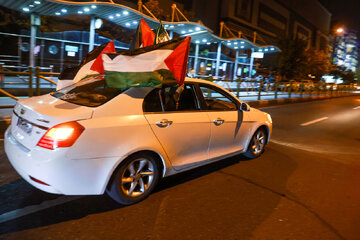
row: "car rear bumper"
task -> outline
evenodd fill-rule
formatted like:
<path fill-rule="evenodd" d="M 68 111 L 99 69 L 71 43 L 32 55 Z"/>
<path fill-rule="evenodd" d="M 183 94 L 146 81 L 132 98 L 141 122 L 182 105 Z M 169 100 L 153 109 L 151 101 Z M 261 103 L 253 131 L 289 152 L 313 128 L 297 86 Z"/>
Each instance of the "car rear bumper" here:
<path fill-rule="evenodd" d="M 19 143 L 11 134 L 10 128 L 8 128 L 5 133 L 4 141 L 5 151 L 11 164 L 18 173 L 29 183 L 40 190 L 51 193 L 70 195 L 94 195 L 103 194 L 105 190 L 108 181 L 120 157 L 89 159 L 70 159 L 66 157 L 67 148 L 61 148 L 54 150 L 50 150 L 37 147 L 32 149 L 28 149 Z M 47 185 L 34 181 L 31 177 L 47 184 Z"/>

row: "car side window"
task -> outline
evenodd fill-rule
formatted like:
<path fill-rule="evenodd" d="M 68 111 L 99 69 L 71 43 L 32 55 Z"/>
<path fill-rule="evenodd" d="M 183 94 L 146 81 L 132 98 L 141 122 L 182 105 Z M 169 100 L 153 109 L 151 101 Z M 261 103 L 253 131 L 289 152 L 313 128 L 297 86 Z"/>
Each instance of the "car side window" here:
<path fill-rule="evenodd" d="M 193 85 L 185 85 L 184 88 L 172 87 L 165 87 L 161 89 L 154 89 L 144 98 L 143 109 L 144 112 L 161 112 L 166 111 L 164 112 L 179 111 L 192 111 L 199 110 L 198 103 Z"/>
<path fill-rule="evenodd" d="M 185 85 L 184 88 L 178 87 L 167 87 L 162 89 L 162 99 L 165 111 L 192 111 L 199 110 L 199 108 L 197 102 L 196 96 L 193 85 Z"/>
<path fill-rule="evenodd" d="M 160 89 L 154 89 L 144 98 L 143 109 L 144 112 L 161 112 L 163 111 L 160 96 Z"/>
<path fill-rule="evenodd" d="M 237 110 L 237 106 L 236 102 L 232 99 L 231 99 L 223 93 L 209 86 L 200 85 L 200 88 L 202 96 L 203 96 L 206 107 L 207 110 L 224 111 L 228 111 Z"/>

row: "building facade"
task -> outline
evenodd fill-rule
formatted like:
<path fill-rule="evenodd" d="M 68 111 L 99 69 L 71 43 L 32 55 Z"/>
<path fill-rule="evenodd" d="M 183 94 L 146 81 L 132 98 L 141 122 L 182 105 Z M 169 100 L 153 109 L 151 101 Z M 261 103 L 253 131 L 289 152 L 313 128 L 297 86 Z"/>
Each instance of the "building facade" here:
<path fill-rule="evenodd" d="M 224 22 L 227 27 L 236 35 L 253 41 L 255 37 L 256 43 L 265 44 L 276 44 L 279 39 L 284 38 L 300 38 L 308 42 L 308 47 L 327 51 L 329 42 L 329 36 L 331 16 L 330 12 L 323 7 L 318 1 L 310 0 L 175 0 L 183 5 L 184 7 L 190 9 L 194 12 L 196 17 L 202 21 L 208 27 L 220 33 L 220 22 Z"/>
<path fill-rule="evenodd" d="M 359 45 L 359 41 L 357 37 L 357 32 L 353 31 L 348 31 L 350 32 L 345 32 L 339 33 L 332 37 L 332 62 L 336 65 L 343 67 L 347 70 L 351 70 L 351 71 L 355 72 L 359 66 L 359 52 L 360 48 Z"/>

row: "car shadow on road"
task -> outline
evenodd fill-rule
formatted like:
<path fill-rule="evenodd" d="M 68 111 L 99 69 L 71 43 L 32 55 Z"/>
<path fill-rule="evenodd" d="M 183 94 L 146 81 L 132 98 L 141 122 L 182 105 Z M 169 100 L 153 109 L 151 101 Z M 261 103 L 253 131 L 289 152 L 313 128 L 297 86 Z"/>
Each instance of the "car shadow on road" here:
<path fill-rule="evenodd" d="M 214 186 L 221 187 L 221 179 L 231 177 L 233 169 L 236 175 L 242 176 L 247 174 L 249 168 L 253 164 L 265 169 L 267 168 L 269 164 L 279 168 L 282 172 L 276 176 L 276 185 L 277 191 L 286 192 L 286 185 L 287 179 L 296 168 L 296 163 L 286 155 L 268 148 L 268 152 L 270 156 L 266 159 L 262 157 L 251 161 L 241 155 L 229 158 L 191 170 L 163 179 L 150 197 L 141 203 L 130 206 L 122 206 L 116 203 L 106 195 L 98 196 L 82 196 L 71 201 L 50 207 L 0 224 L 0 236 L 4 234 L 17 232 L 81 219 L 94 214 L 108 213 L 115 210 L 121 215 L 133 218 L 134 211 L 148 209 L 149 213 L 148 218 L 155 222 L 158 217 L 158 212 L 164 199 L 173 197 L 166 192 L 170 191 L 182 191 L 182 185 L 198 179 L 206 178 L 211 179 L 210 175 L 217 174 L 225 175 L 214 180 Z M 21 179 L 20 179 L 0 187 L 0 214 L 33 205 L 37 205 L 45 201 L 53 200 L 60 197 L 59 195 L 48 194 L 36 189 Z M 275 194 L 271 201 L 267 201 L 266 211 L 262 211 L 261 215 L 254 224 L 247 232 L 248 235 L 274 210 L 280 200 L 281 196 Z M 251 204 L 252 199 L 243 196 L 242 202 Z M 272 158 L 271 155 L 277 155 L 275 163 L 266 163 Z M 250 209 L 246 204 L 241 204 L 235 208 Z M 183 193 L 176 192 L 177 195 L 183 195 Z M 256 204 L 263 204 L 256 200 Z M 261 193 L 258 197 L 264 197 Z M 253 198 L 255 194 L 250 194 Z M 122 224 L 126 224 L 127 219 Z M 249 185 L 249 182 L 243 183 Z M 185 201 L 188 201 L 184 195 Z"/>

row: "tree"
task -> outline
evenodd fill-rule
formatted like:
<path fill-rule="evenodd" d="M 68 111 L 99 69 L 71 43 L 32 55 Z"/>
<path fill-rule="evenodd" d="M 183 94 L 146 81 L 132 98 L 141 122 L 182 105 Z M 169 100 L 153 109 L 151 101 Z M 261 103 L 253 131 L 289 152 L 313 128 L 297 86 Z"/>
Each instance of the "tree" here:
<path fill-rule="evenodd" d="M 160 8 L 159 3 L 159 1 L 157 0 L 150 0 L 144 4 L 149 10 L 152 14 L 153 14 L 158 18 L 162 17 L 163 16 L 163 12 L 165 12 Z M 143 12 L 146 13 L 147 15 L 147 12 Z"/>
<path fill-rule="evenodd" d="M 346 70 L 346 68 L 344 67 L 332 64 L 330 70 L 330 75 L 335 76 L 333 77 L 337 79 L 339 78 L 343 80 L 345 84 L 354 83 L 355 83 L 355 74 L 350 70 Z"/>
<path fill-rule="evenodd" d="M 300 39 L 281 39 L 279 42 L 279 46 L 281 50 L 278 60 L 278 73 L 284 78 L 288 80 L 294 78 L 300 78 L 303 74 L 306 64 L 307 56 L 306 58 L 305 52 L 306 46 L 306 42 Z"/>
<path fill-rule="evenodd" d="M 158 0 L 148 0 L 144 5 L 148 8 L 151 13 L 153 14 L 159 19 L 166 21 L 171 21 L 171 9 L 168 9 L 168 11 L 165 11 L 161 8 Z M 183 9 L 183 5 L 177 3 L 177 6 L 180 10 L 186 17 L 189 21 L 196 22 L 197 20 L 195 17 L 195 13 L 191 10 L 187 10 Z M 149 15 L 147 11 L 143 11 L 143 13 Z"/>
<path fill-rule="evenodd" d="M 0 31 L 10 33 L 17 33 L 22 29 L 30 29 L 30 27 L 29 16 L 11 9 L 3 8 L 5 7 L 0 7 Z"/>
<path fill-rule="evenodd" d="M 330 66 L 330 62 L 329 55 L 323 51 L 321 51 L 313 49 L 309 49 L 305 51 L 306 60 L 304 68 L 304 77 L 305 77 L 310 74 L 314 76 L 315 76 L 315 80 L 320 81 L 322 76 L 328 73 L 329 71 Z"/>
<path fill-rule="evenodd" d="M 330 68 L 329 74 L 333 76 L 334 76 L 335 79 L 342 78 L 343 75 L 345 70 L 344 68 L 334 64 L 332 64 L 331 63 Z"/>
<path fill-rule="evenodd" d="M 358 67 L 356 71 L 356 76 L 357 84 L 360 84 L 360 67 Z"/>
<path fill-rule="evenodd" d="M 355 75 L 353 71 L 349 70 L 345 70 L 342 78 L 343 78 L 344 83 L 346 84 L 355 83 Z"/>

